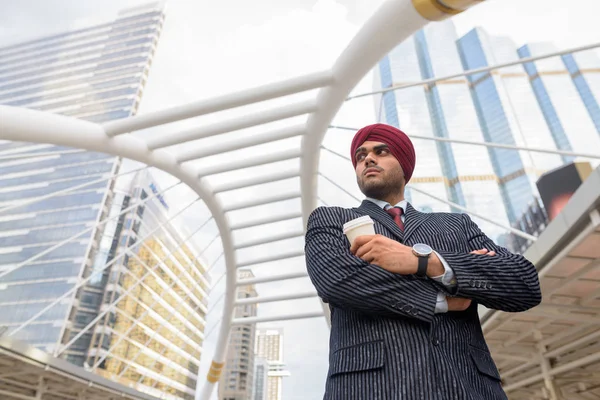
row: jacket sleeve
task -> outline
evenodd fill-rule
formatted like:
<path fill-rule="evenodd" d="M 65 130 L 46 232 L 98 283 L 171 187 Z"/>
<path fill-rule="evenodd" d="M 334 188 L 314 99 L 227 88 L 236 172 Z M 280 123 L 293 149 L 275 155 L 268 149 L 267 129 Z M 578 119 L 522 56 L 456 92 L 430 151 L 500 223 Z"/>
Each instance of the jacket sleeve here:
<path fill-rule="evenodd" d="M 433 317 L 439 290 L 431 281 L 410 275 L 405 276 L 391 273 L 378 266 L 366 262 L 350 253 L 348 242 L 343 233 L 339 211 L 333 208 L 317 208 L 310 216 L 308 222 L 305 248 L 307 269 L 312 282 L 322 300 L 336 307 L 389 317 L 405 317 L 414 318 L 430 323 Z"/>
<path fill-rule="evenodd" d="M 464 227 L 471 251 L 484 248 L 495 251 L 496 256 L 465 254 L 439 251 L 443 258 L 447 261 L 454 272 L 458 287 L 451 294 L 460 297 L 472 299 L 489 308 L 509 312 L 516 312 L 525 311 L 538 305 L 542 298 L 537 272 L 533 264 L 521 255 L 514 254 L 502 247 L 498 246 L 480 230 L 467 214 L 463 214 Z"/>

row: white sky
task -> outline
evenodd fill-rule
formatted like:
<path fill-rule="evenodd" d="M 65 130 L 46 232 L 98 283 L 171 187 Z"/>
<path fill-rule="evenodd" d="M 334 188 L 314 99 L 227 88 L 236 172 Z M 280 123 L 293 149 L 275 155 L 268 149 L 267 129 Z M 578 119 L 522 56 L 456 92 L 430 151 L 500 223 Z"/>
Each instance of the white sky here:
<path fill-rule="evenodd" d="M 217 1 L 171 0 L 168 4 L 166 22 L 142 106 L 142 113 L 328 68 L 358 29 L 382 0 L 221 0 Z M 475 26 L 481 26 L 491 34 L 509 36 L 519 45 L 539 41 L 552 41 L 559 49 L 600 42 L 600 31 L 597 27 L 600 5 L 598 0 L 489 0 L 482 5 L 453 19 L 461 36 Z M 0 0 L 0 46 L 70 29 L 78 28 L 112 19 L 120 8 L 146 3 L 142 0 Z M 301 400 L 321 398 L 327 367 L 327 349 L 328 333 L 323 320 L 309 320 L 276 324 L 285 328 L 285 359 L 292 374 L 284 383 L 284 400 Z M 367 98 L 343 109 L 336 121 L 341 125 L 356 126 L 373 122 L 372 100 Z M 206 341 L 203 364 L 212 356 L 215 334 Z M 365 92 L 371 90 L 371 78 L 366 76 L 355 92 Z M 219 304 L 209 320 L 209 328 L 221 312 Z M 218 249 L 206 255 L 209 261 L 219 255 Z M 223 266 L 218 265 L 213 276 L 217 277 Z M 206 215 L 203 211 L 196 219 L 201 220 Z M 261 313 L 267 308 L 271 311 L 276 307 L 261 307 Z M 203 240 L 211 238 L 208 233 Z"/>

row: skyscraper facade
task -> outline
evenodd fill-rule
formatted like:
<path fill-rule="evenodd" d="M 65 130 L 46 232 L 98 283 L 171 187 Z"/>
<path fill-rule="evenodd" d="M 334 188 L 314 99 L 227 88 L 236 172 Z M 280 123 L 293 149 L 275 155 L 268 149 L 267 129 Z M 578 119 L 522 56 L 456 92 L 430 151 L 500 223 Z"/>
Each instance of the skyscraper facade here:
<path fill-rule="evenodd" d="M 6 142 L 0 144 L 0 208 L 0 224 L 0 323 L 18 338 L 84 367 L 142 391 L 170 399 L 193 399 L 203 344 L 209 279 L 186 230 L 169 219 L 169 206 L 158 184 L 147 171 L 112 179 L 121 169 L 121 159 L 112 156 L 49 145 Z M 164 20 L 163 4 L 155 3 L 124 10 L 111 22 L 6 47 L 0 49 L 0 104 L 53 112 L 97 122 L 103 122 L 135 115 L 141 100 Z M 59 190 L 65 193 L 46 198 Z M 86 278 L 86 283 L 75 289 Z"/>
<path fill-rule="evenodd" d="M 81 339 L 75 342 L 69 351 L 74 355 L 85 356 L 88 368 L 95 368 L 105 376 L 159 397 L 192 400 L 195 392 L 204 337 L 209 281 L 205 268 L 185 226 L 181 226 L 169 218 L 169 205 L 162 196 L 151 197 L 161 189 L 146 170 L 138 173 L 130 184 L 120 183 L 114 193 L 112 207 L 120 211 L 128 209 L 115 223 L 115 232 L 110 234 L 111 246 L 107 260 L 113 264 L 98 281 L 104 281 L 101 305 L 98 309 L 78 309 L 75 318 L 78 329 L 84 329 L 90 321 L 101 317 Z M 141 204 L 132 209 L 131 204 Z M 106 262 L 103 254 L 101 263 Z"/>
<path fill-rule="evenodd" d="M 600 132 L 597 122 L 600 117 L 598 102 L 600 76 L 598 55 L 593 50 L 466 76 L 413 86 L 375 96 L 375 108 L 378 120 L 398 127 L 411 135 L 440 138 L 439 142 L 418 137 L 413 140 L 417 151 L 417 166 L 407 190 L 407 197 L 416 207 L 426 211 L 450 211 L 451 207 L 421 192 L 428 193 L 494 219 L 506 226 L 517 223 L 537 195 L 535 182 L 542 173 L 573 159 L 558 155 L 446 142 L 442 139 L 450 139 L 586 152 L 584 143 L 600 148 Z M 531 56 L 549 53 L 556 49 L 546 44 L 527 45 L 519 48 L 508 38 L 490 36 L 478 27 L 459 38 L 451 20 L 429 25 L 402 43 L 381 60 L 374 72 L 374 90 L 409 84 L 432 78 L 447 76 L 469 70 L 517 60 Z M 502 241 L 504 229 L 483 221 L 477 221 L 490 236 Z"/>
<path fill-rule="evenodd" d="M 256 357 L 255 360 L 254 379 L 253 388 L 253 392 L 251 400 L 267 400 L 268 392 L 268 379 L 269 365 L 267 360 L 261 357 Z"/>
<path fill-rule="evenodd" d="M 241 324 L 233 326 L 230 335 L 227 357 L 225 364 L 224 371 L 219 383 L 218 390 L 218 395 L 220 400 L 251 400 L 253 391 L 255 366 L 254 365 L 255 356 L 254 349 L 256 330 L 255 324 Z M 257 315 L 257 304 L 237 305 L 235 312 L 235 318 L 242 318 L 253 317 Z M 246 285 L 238 287 L 237 294 L 237 299 L 245 299 L 256 297 L 257 293 L 254 285 Z M 254 278 L 252 271 L 248 269 L 242 269 L 238 271 L 238 279 L 242 280 Z"/>
<path fill-rule="evenodd" d="M 257 335 L 255 351 L 256 357 L 266 360 L 268 365 L 268 372 L 266 394 L 266 400 L 282 400 L 282 385 L 284 377 L 290 376 L 290 372 L 285 369 L 285 364 L 283 360 L 283 329 L 279 328 L 257 329 Z"/>
<path fill-rule="evenodd" d="M 45 144 L 2 142 L 0 149 L 0 324 L 13 331 L 29 320 L 16 337 L 52 353 L 73 338 L 85 320 L 80 310 L 99 310 L 107 283 L 105 274 L 99 274 L 82 288 L 75 290 L 76 285 L 109 259 L 116 226 L 115 220 L 98 224 L 122 209 L 114 193 L 114 180 L 109 179 L 120 171 L 121 160 L 112 156 Z M 98 122 L 103 122 L 131 116 L 137 112 L 164 20 L 161 4 L 150 4 L 145 6 L 124 10 L 111 22 L 0 48 L 0 104 L 46 111 Z M 85 336 L 74 345 L 78 351 L 64 353 L 68 360 L 82 366 L 91 337 Z M 45 311 L 43 310 L 60 298 L 60 302 Z M 58 192 L 62 193 L 48 198 L 43 197 Z"/>

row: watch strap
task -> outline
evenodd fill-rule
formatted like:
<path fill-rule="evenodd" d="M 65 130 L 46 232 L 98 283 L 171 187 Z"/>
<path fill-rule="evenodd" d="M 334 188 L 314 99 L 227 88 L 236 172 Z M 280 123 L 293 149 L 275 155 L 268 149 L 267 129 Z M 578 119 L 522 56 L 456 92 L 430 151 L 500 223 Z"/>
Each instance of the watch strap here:
<path fill-rule="evenodd" d="M 416 276 L 422 277 L 426 277 L 428 262 L 429 257 L 418 257 L 418 268 L 416 274 Z"/>

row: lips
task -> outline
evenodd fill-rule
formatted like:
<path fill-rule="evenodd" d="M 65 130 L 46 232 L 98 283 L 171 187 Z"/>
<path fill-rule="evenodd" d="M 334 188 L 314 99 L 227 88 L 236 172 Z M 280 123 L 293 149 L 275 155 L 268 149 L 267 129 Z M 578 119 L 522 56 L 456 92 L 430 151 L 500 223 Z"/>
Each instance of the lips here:
<path fill-rule="evenodd" d="M 373 173 L 378 173 L 382 172 L 378 169 L 374 168 L 370 168 L 366 170 L 365 169 L 364 175 L 366 176 Z"/>

